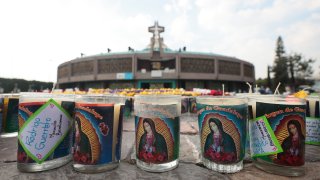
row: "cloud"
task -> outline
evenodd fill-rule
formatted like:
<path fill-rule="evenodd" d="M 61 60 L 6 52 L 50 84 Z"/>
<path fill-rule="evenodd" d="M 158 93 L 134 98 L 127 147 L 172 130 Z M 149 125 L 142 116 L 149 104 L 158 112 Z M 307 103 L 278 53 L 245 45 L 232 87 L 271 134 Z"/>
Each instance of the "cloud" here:
<path fill-rule="evenodd" d="M 188 11 L 193 9 L 193 1 L 189 0 L 171 0 L 171 1 L 165 4 L 164 7 L 165 11 L 170 12 L 175 11 L 173 12 L 180 13 L 186 13 Z"/>
<path fill-rule="evenodd" d="M 137 50 L 144 49 L 148 44 L 152 35 L 147 31 L 148 26 L 152 26 L 155 20 L 160 20 L 159 24 L 166 27 L 166 32 L 161 35 L 169 48 L 177 49 L 185 45 L 189 51 L 210 52 L 230 56 L 234 56 L 253 63 L 256 69 L 256 77 L 267 77 L 266 65 L 273 65 L 276 39 L 280 34 L 283 38 L 287 52 L 299 52 L 309 57 L 318 59 L 317 63 L 320 63 L 319 45 L 320 39 L 320 0 L 306 0 L 302 1 L 294 0 L 249 0 L 245 1 L 231 0 L 226 1 L 222 0 L 170 0 L 158 3 L 156 7 L 147 8 L 138 3 L 127 3 L 127 1 L 107 1 L 101 0 L 65 1 L 61 0 L 51 1 L 32 0 L 28 1 L 18 0 L 0 1 L 0 18 L 1 26 L 0 31 L 1 67 L 5 69 L 0 72 L 0 77 L 15 77 L 48 81 L 56 81 L 57 66 L 64 62 L 79 57 L 81 53 L 92 55 L 104 52 L 109 48 L 114 52 L 126 51 L 129 45 Z"/>
<path fill-rule="evenodd" d="M 148 44 L 148 39 L 140 37 L 146 37 L 147 33 L 147 27 L 152 21 L 150 16 L 145 14 L 136 14 L 132 16 L 126 16 L 120 13 L 121 7 L 116 3 L 109 3 L 107 7 L 100 1 L 79 1 L 74 2 L 70 1 L 66 2 L 62 1 L 47 2 L 39 1 L 21 1 L 21 6 L 16 6 L 14 2 L 0 8 L 0 19 L 5 25 L 0 30 L 0 47 L 2 50 L 1 57 L 2 67 L 6 69 L 13 69 L 10 71 L 0 71 L 0 77 L 4 77 L 25 78 L 30 80 L 35 79 L 45 81 L 56 81 L 58 64 L 68 61 L 80 56 L 80 52 L 86 55 L 92 55 L 104 52 L 109 48 L 113 51 L 126 51 L 128 46 L 137 47 L 137 49 L 141 49 Z"/>
<path fill-rule="evenodd" d="M 317 59 L 313 66 L 315 71 L 313 75 L 315 77 L 320 78 L 320 53 L 319 49 L 320 35 L 320 13 L 315 13 L 310 16 L 310 17 L 303 21 L 298 21 L 289 26 L 289 27 L 285 29 L 281 29 L 278 31 L 284 32 L 285 36 L 284 37 L 284 42 L 288 45 L 286 46 L 288 54 L 295 52 L 300 53 L 301 53 L 307 58 Z"/>
<path fill-rule="evenodd" d="M 319 59 L 320 56 L 315 49 L 319 49 L 319 25 L 318 15 L 314 14 L 319 8 L 319 1 L 295 1 L 291 0 L 281 1 L 239 1 L 233 0 L 229 1 L 217 0 L 219 1 L 201 0 L 197 0 L 195 3 L 198 9 L 198 22 L 200 27 L 205 30 L 207 35 L 210 31 L 212 35 L 209 39 L 208 46 L 214 47 L 214 50 L 226 55 L 235 56 L 253 63 L 256 68 L 256 77 L 266 77 L 266 66 L 272 64 L 274 60 L 274 54 L 275 44 L 277 36 L 281 35 L 285 37 L 285 43 L 287 48 L 296 48 L 303 53 L 313 55 Z M 308 18 L 313 17 L 313 20 Z"/>
<path fill-rule="evenodd" d="M 188 16 L 187 15 L 184 15 L 174 18 L 170 26 L 170 29 L 169 34 L 171 37 L 171 39 L 169 41 L 170 44 L 175 46 L 178 47 L 184 46 L 188 44 L 193 44 L 191 43 L 195 42 L 196 34 L 195 36 L 194 32 L 190 31 L 190 27 L 189 29 L 190 24 L 188 20 Z"/>
<path fill-rule="evenodd" d="M 184 46 L 188 46 L 190 47 L 196 40 L 198 38 L 192 27 L 190 27 L 193 23 L 192 17 L 192 13 L 194 4 L 193 1 L 187 0 L 171 0 L 170 2 L 164 5 L 164 10 L 171 14 L 168 15 L 172 17 L 169 23 L 170 23 L 167 29 L 168 35 L 166 39 L 170 48 L 177 49 L 181 48 Z"/>

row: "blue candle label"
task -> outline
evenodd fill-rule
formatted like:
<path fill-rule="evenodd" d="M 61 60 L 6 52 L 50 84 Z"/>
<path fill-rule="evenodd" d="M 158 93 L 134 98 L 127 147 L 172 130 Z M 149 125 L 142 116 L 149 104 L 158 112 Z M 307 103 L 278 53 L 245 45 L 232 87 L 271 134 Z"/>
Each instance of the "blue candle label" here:
<path fill-rule="evenodd" d="M 320 118 L 308 117 L 306 117 L 306 144 L 320 145 Z"/>
<path fill-rule="evenodd" d="M 27 154 L 31 158 L 38 163 L 41 163 L 47 159 L 54 151 L 63 140 L 68 133 L 71 127 L 71 118 L 69 114 L 56 102 L 52 98 L 48 102 L 43 105 L 34 113 L 30 116 L 20 129 L 18 138 L 21 146 Z"/>
<path fill-rule="evenodd" d="M 107 164 L 112 162 L 116 160 L 120 160 L 121 149 L 122 119 L 124 109 L 124 105 L 104 104 L 98 104 L 76 103 L 75 114 L 75 132 L 74 156 L 73 158 L 75 163 L 86 165 L 98 165 Z"/>
<path fill-rule="evenodd" d="M 198 114 L 198 119 L 200 134 L 201 146 L 203 158 L 205 158 L 213 162 L 220 164 L 228 164 L 235 163 L 240 161 L 244 158 L 245 150 L 246 138 L 247 108 L 246 104 L 229 106 L 215 106 L 211 105 L 197 104 Z"/>
<path fill-rule="evenodd" d="M 136 158 L 147 163 L 151 163 L 158 164 L 167 163 L 178 159 L 179 153 L 180 124 L 180 119 L 178 116 L 180 110 L 177 106 L 177 104 L 167 105 L 159 105 L 141 104 L 137 104 L 136 109 L 135 123 L 136 131 L 136 148 L 137 152 L 136 154 Z"/>
<path fill-rule="evenodd" d="M 267 155 L 263 155 L 253 158 L 257 158 L 260 160 L 279 165 L 292 166 L 300 166 L 304 165 L 305 149 L 306 125 L 306 121 L 305 117 L 306 113 L 306 105 L 282 104 L 278 104 L 257 102 L 256 107 L 256 113 L 257 117 L 265 116 L 269 125 L 281 147 L 283 151 L 276 153 Z"/>
<path fill-rule="evenodd" d="M 181 111 L 182 115 L 183 113 L 187 113 L 189 110 L 189 99 L 186 97 L 185 97 L 181 99 Z"/>
<path fill-rule="evenodd" d="M 279 153 L 283 151 L 278 141 L 275 136 L 275 135 L 268 122 L 266 117 L 264 116 L 263 116 L 251 121 L 250 122 L 250 139 L 251 155 L 252 157 L 261 156 Z"/>

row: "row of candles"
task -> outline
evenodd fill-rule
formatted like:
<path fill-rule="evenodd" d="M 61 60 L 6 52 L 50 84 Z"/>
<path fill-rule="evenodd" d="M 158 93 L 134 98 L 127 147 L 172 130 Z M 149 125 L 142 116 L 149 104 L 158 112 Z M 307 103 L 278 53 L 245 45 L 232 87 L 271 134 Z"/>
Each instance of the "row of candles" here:
<path fill-rule="evenodd" d="M 319 97 L 306 100 L 292 97 L 284 97 L 273 95 L 266 95 L 244 94 L 246 95 L 213 97 L 201 96 L 195 98 L 198 118 L 202 162 L 206 167 L 215 171 L 226 173 L 233 173 L 239 171 L 243 168 L 243 159 L 248 152 L 257 167 L 268 172 L 288 176 L 298 176 L 304 174 L 304 167 L 305 143 L 320 145 Z M 117 167 L 121 158 L 121 150 L 122 128 L 125 105 L 128 98 L 120 96 L 106 95 L 74 95 L 31 93 L 23 93 L 19 95 L 18 117 L 17 124 L 19 125 L 17 166 L 20 171 L 29 172 L 41 171 L 60 167 L 73 159 L 73 166 L 75 170 L 86 173 L 100 172 L 113 169 Z M 154 172 L 163 172 L 176 168 L 179 163 L 180 119 L 183 106 L 195 100 L 177 95 L 139 95 L 134 97 L 134 116 L 136 135 L 136 162 L 138 167 L 144 170 Z M 9 99 L 17 99 L 17 97 L 2 98 L 3 104 L 9 104 Z"/>
<path fill-rule="evenodd" d="M 8 137 L 16 135 L 16 133 L 18 130 L 18 110 L 19 98 L 19 94 L 0 94 L 0 134 L 1 132 L 6 133 L 2 136 L 8 136 Z M 181 113 L 184 114 L 189 114 L 187 113 L 195 114 L 197 113 L 196 104 L 196 97 L 194 96 L 182 96 L 181 103 Z M 125 103 L 125 117 L 130 116 L 134 108 L 134 97 L 127 97 Z M 67 92 L 68 93 L 59 93 L 59 95 L 73 95 L 71 94 Z M 90 95 L 100 95 L 96 93 L 92 93 L 94 94 L 87 94 Z M 112 94 L 103 94 L 106 95 L 114 95 Z M 149 95 L 147 94 L 141 94 L 144 95 Z M 155 95 L 154 92 L 153 95 Z"/>

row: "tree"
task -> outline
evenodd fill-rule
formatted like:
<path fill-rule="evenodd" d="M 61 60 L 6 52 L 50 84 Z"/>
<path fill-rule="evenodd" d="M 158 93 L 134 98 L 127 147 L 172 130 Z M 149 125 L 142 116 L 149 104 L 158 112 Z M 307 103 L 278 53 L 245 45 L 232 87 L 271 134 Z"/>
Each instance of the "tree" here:
<path fill-rule="evenodd" d="M 256 84 L 260 87 L 268 87 L 268 78 L 265 78 L 261 79 L 263 78 L 259 78 L 256 80 Z"/>
<path fill-rule="evenodd" d="M 297 69 L 298 64 L 301 59 L 301 55 L 297 54 L 293 54 L 295 55 L 290 55 L 287 60 L 288 60 L 288 68 L 290 75 L 291 82 L 294 87 L 295 87 L 296 83 L 295 76 L 295 72 Z"/>
<path fill-rule="evenodd" d="M 298 86 L 304 84 L 310 84 L 310 80 L 307 79 L 312 76 L 313 72 L 312 65 L 315 61 L 314 59 L 305 59 L 302 55 L 298 53 L 294 53 L 290 55 L 286 55 L 285 52 L 284 44 L 282 39 L 280 35 L 277 40 L 276 49 L 275 53 L 276 53 L 274 64 L 272 70 L 274 73 L 273 85 L 276 86 L 280 81 L 282 85 L 279 90 L 283 90 L 286 86 L 290 85 L 289 86 L 294 92 Z"/>
<path fill-rule="evenodd" d="M 284 90 L 285 85 L 287 85 L 289 81 L 289 78 L 287 68 L 287 57 L 285 56 L 285 52 L 283 40 L 282 39 L 280 35 L 277 40 L 276 47 L 276 55 L 273 68 L 272 70 L 274 73 L 274 81 L 273 85 L 276 86 L 277 86 L 280 81 L 282 85 L 281 88 L 280 86 L 281 90 Z"/>
<path fill-rule="evenodd" d="M 39 91 L 49 88 L 47 89 L 51 89 L 53 85 L 53 83 L 51 82 L 30 81 L 29 81 L 22 79 L 16 79 L 0 78 L 0 88 L 3 88 L 5 94 L 6 93 L 11 93 L 14 89 L 16 85 L 21 91 L 22 92 L 26 92 L 31 89 L 30 88 L 35 91 Z"/>
<path fill-rule="evenodd" d="M 301 54 L 295 53 L 293 54 L 288 56 L 287 59 L 288 63 L 288 67 L 290 75 L 291 82 L 295 89 L 298 86 L 304 84 L 306 84 L 306 79 L 312 76 L 313 72 L 312 65 L 315 61 L 314 59 L 305 59 Z M 297 81 L 298 79 L 298 83 Z"/>
<path fill-rule="evenodd" d="M 280 57 L 284 56 L 285 53 L 284 44 L 281 36 L 279 36 L 277 40 L 276 47 L 276 57 L 280 58 Z"/>

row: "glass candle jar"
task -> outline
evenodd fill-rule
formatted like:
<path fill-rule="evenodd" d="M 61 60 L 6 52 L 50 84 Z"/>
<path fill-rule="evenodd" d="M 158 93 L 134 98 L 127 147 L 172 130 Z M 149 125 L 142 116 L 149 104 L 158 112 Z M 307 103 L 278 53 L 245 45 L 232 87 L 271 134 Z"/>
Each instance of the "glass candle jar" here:
<path fill-rule="evenodd" d="M 251 93 L 244 93 L 240 94 L 237 94 L 237 96 L 243 97 L 247 98 L 248 102 L 248 122 L 254 118 L 252 117 L 256 117 L 256 113 L 255 109 L 256 109 L 255 101 L 249 101 L 249 99 L 260 98 L 268 98 L 281 97 L 278 95 L 263 94 Z M 252 160 L 251 156 L 250 145 L 250 141 L 249 124 L 247 127 L 247 133 L 246 148 L 246 152 L 245 159 L 250 161 Z M 254 108 L 254 112 L 253 110 Z"/>
<path fill-rule="evenodd" d="M 136 136 L 136 157 L 137 166 L 145 171 L 156 172 L 162 172 L 171 170 L 177 167 L 179 162 L 180 121 L 181 109 L 181 96 L 175 95 L 140 95 L 135 97 L 134 107 Z"/>
<path fill-rule="evenodd" d="M 196 101 L 196 97 L 192 96 L 188 98 L 189 100 L 189 111 L 191 116 L 194 115 L 196 115 L 197 111 Z"/>
<path fill-rule="evenodd" d="M 189 116 L 189 112 L 188 114 L 189 110 L 189 97 L 187 96 L 182 96 L 181 99 L 181 114 L 184 115 Z"/>
<path fill-rule="evenodd" d="M 19 98 L 19 94 L 3 94 L 3 118 L 3 133 L 5 133 L 0 136 L 2 137 L 16 137 L 18 134 L 18 108 Z"/>
<path fill-rule="evenodd" d="M 306 120 L 305 122 L 306 108 L 306 104 L 305 100 L 292 97 L 278 97 L 257 97 L 249 98 L 249 103 L 252 105 L 253 117 L 250 121 L 250 134 L 251 140 L 250 142 L 255 166 L 267 172 L 287 176 L 298 176 L 303 175 L 305 171 L 303 166 L 305 162 L 304 158 L 305 154 Z"/>
<path fill-rule="evenodd" d="M 2 127 L 3 123 L 3 115 L 4 101 L 4 97 L 1 93 L 0 96 L 0 135 L 2 132 L 3 125 Z"/>
<path fill-rule="evenodd" d="M 198 117 L 201 151 L 203 164 L 209 169 L 220 172 L 227 173 L 232 173 L 240 171 L 243 167 L 243 160 L 245 153 L 247 127 L 247 102 L 246 98 L 240 97 L 197 97 L 197 103 Z"/>
<path fill-rule="evenodd" d="M 122 136 L 123 118 L 125 102 L 126 98 L 121 96 L 91 95 L 80 95 L 76 97 L 76 103 L 74 119 L 75 123 L 74 128 L 74 153 L 73 158 L 74 162 L 73 166 L 76 171 L 87 173 L 96 173 L 111 170 L 119 166 L 121 155 L 121 144 Z"/>
<path fill-rule="evenodd" d="M 59 167 L 69 162 L 72 157 L 71 153 L 72 145 L 72 117 L 74 110 L 74 95 L 58 95 L 43 93 L 25 93 L 20 95 L 19 104 L 19 127 L 18 144 L 17 163 L 17 167 L 20 171 L 27 172 L 34 172 L 52 169 Z"/>

